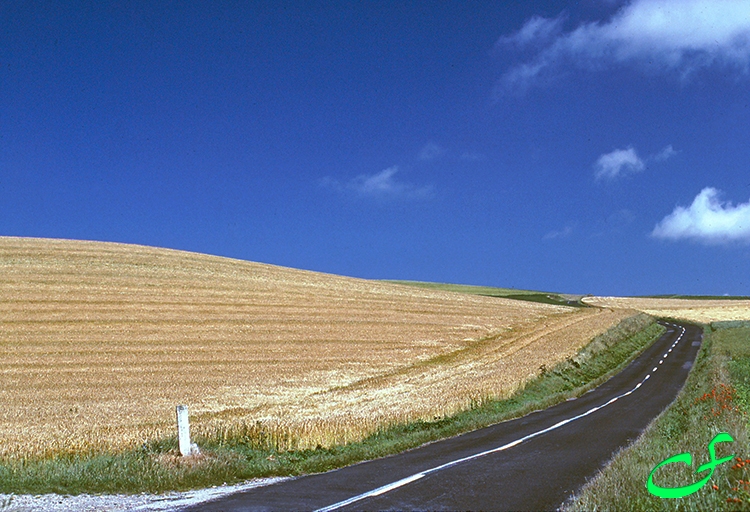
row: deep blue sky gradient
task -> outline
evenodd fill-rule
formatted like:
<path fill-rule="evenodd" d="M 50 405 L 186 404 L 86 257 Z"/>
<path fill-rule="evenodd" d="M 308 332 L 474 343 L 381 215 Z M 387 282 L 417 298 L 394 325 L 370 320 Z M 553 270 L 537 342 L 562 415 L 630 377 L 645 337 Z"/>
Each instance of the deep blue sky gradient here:
<path fill-rule="evenodd" d="M 586 22 L 605 22 L 623 8 L 624 2 L 383 2 L 25 2 L 0 2 L 0 235 L 104 240 L 175 248 L 358 277 L 424 280 L 607 295 L 660 294 L 750 294 L 750 247 L 744 242 L 708 244 L 687 240 L 661 240 L 649 234 L 677 205 L 688 206 L 704 187 L 716 187 L 727 201 L 746 203 L 750 197 L 750 83 L 746 70 L 716 63 L 690 73 L 637 62 L 577 66 L 564 63 L 526 88 L 511 91 L 501 85 L 510 69 L 534 59 L 540 49 L 497 42 L 519 31 L 533 16 L 562 19 L 567 32 Z M 594 176 L 599 156 L 631 146 L 645 163 L 644 170 L 605 181 Z M 365 181 L 396 167 L 381 189 L 367 189 Z M 663 161 L 653 157 L 670 145 L 675 153 Z"/>

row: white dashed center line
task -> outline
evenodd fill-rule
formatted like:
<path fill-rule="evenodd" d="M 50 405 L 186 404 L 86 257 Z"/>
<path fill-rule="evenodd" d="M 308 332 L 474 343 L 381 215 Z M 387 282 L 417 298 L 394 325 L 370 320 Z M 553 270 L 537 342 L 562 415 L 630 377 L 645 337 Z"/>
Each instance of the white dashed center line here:
<path fill-rule="evenodd" d="M 630 395 L 639 388 L 650 378 L 652 374 L 647 374 L 643 380 L 630 390 L 611 399 L 602 405 L 594 407 L 581 414 L 561 421 L 545 429 L 535 432 L 502 446 L 440 465 L 370 491 L 317 510 L 316 512 L 328 512 L 342 508 L 370 497 L 378 496 L 418 480 L 428 475 L 455 465 L 487 455 L 505 450 L 521 443 L 527 440 L 555 429 L 586 416 L 607 406 L 621 398 Z M 673 345 L 675 346 L 685 332 L 683 327 L 682 332 Z M 657 371 L 657 367 L 653 367 L 652 373 Z M 663 358 L 658 364 L 663 364 Z"/>

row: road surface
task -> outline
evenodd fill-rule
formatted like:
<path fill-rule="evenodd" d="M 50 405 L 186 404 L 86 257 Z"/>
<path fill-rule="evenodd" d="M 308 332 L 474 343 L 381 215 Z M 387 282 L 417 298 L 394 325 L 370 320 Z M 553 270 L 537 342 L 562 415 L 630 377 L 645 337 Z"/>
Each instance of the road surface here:
<path fill-rule="evenodd" d="M 636 439 L 653 418 L 672 402 L 683 385 L 700 346 L 702 331 L 697 326 L 665 323 L 667 332 L 619 374 L 583 396 L 534 413 L 446 440 L 426 445 L 404 453 L 358 464 L 326 473 L 306 476 L 232 495 L 185 509 L 190 511 L 349 510 L 555 510 L 603 467 L 617 449 Z"/>

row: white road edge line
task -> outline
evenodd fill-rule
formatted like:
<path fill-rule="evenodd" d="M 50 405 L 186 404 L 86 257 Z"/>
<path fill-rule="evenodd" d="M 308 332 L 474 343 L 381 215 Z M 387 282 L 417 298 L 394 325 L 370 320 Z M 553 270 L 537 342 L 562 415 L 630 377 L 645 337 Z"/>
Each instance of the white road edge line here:
<path fill-rule="evenodd" d="M 368 498 L 381 495 L 420 479 L 428 475 L 453 466 L 475 459 L 511 448 L 523 442 L 553 430 L 584 417 L 603 408 L 620 399 L 631 394 L 650 378 L 651 374 L 647 374 L 643 380 L 630 390 L 611 399 L 602 405 L 593 408 L 577 416 L 563 420 L 547 428 L 533 433 L 499 447 L 449 462 L 441 465 L 410 476 L 370 491 L 333 504 L 316 510 L 313 512 L 330 512 L 339 509 Z M 653 371 L 657 370 L 656 366 Z"/>

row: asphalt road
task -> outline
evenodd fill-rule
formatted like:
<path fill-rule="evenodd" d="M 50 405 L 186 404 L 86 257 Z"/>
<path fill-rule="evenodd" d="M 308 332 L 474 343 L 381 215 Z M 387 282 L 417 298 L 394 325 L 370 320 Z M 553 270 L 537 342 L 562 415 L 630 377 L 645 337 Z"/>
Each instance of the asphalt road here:
<path fill-rule="evenodd" d="M 702 332 L 697 326 L 666 324 L 668 331 L 624 370 L 597 388 L 578 398 L 526 416 L 388 457 L 316 475 L 310 475 L 232 495 L 185 509 L 192 511 L 331 510 L 555 510 L 603 467 L 617 449 L 636 439 L 650 421 L 672 402 L 683 385 L 699 349 Z"/>

